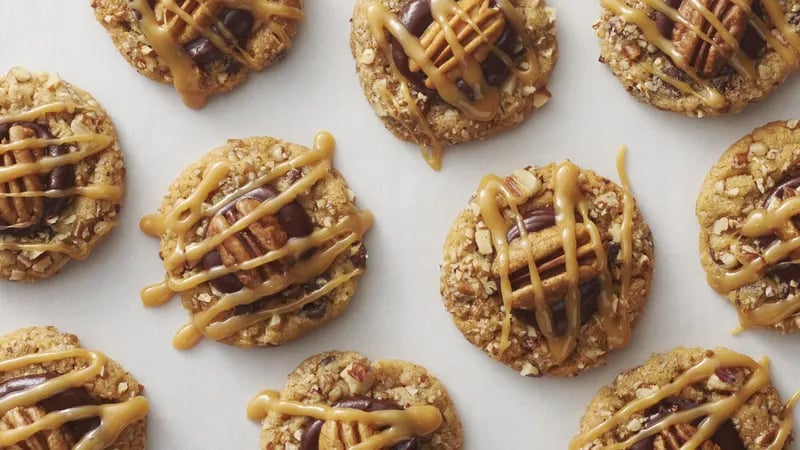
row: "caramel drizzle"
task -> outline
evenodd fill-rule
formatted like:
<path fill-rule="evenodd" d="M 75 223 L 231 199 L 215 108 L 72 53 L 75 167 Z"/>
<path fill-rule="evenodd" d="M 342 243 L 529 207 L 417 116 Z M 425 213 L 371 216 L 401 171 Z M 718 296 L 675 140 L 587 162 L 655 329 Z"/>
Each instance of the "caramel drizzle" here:
<path fill-rule="evenodd" d="M 25 441 L 41 431 L 54 430 L 70 422 L 96 417 L 100 419 L 100 425 L 95 429 L 84 436 L 72 449 L 77 450 L 86 450 L 106 448 L 112 445 L 126 428 L 136 422 L 145 418 L 149 408 L 148 400 L 140 395 L 123 402 L 80 406 L 49 413 L 44 417 L 28 425 L 10 430 L 0 430 L 0 447 L 6 448 Z M 0 400 L 0 417 L 17 407 L 31 407 L 59 393 L 69 389 L 82 387 L 102 376 L 107 359 L 102 353 L 78 348 L 28 355 L 0 362 L 0 373 L 16 371 L 35 365 L 55 362 L 74 358 L 84 360 L 88 363 L 86 367 L 48 380 L 40 385 L 27 390 L 10 394 Z"/>
<path fill-rule="evenodd" d="M 166 303 L 177 293 L 191 290 L 214 279 L 243 270 L 251 269 L 288 257 L 301 255 L 316 248 L 321 248 L 312 257 L 289 268 L 283 274 L 276 274 L 254 289 L 244 287 L 239 291 L 224 295 L 206 310 L 194 315 L 193 319 L 176 334 L 173 344 L 176 348 L 185 349 L 194 346 L 203 336 L 219 341 L 250 326 L 278 315 L 299 311 L 302 307 L 319 299 L 364 271 L 359 268 L 331 279 L 324 285 L 290 303 L 220 320 L 217 318 L 238 306 L 250 304 L 262 298 L 276 294 L 290 286 L 322 275 L 338 257 L 348 251 L 373 226 L 374 220 L 370 211 L 362 211 L 345 217 L 330 227 L 316 230 L 306 237 L 290 239 L 283 247 L 236 265 L 216 267 L 180 278 L 173 276 L 174 272 L 187 265 L 196 265 L 206 253 L 214 250 L 225 240 L 266 216 L 272 215 L 312 187 L 330 173 L 335 143 L 333 138 L 327 131 L 316 135 L 313 149 L 275 166 L 270 172 L 251 181 L 212 205 L 204 203 L 230 173 L 231 165 L 228 161 L 220 160 L 208 166 L 199 185 L 188 198 L 180 201 L 169 212 L 145 216 L 140 223 L 142 231 L 153 236 L 168 235 L 177 237 L 176 248 L 164 257 L 167 276 L 165 282 L 145 288 L 142 292 L 143 303 L 147 306 L 156 306 Z M 186 244 L 185 237 L 204 219 L 212 217 L 223 207 L 251 190 L 267 184 L 287 174 L 291 169 L 314 165 L 311 170 L 278 195 L 264 202 L 222 232 L 194 243 Z"/>
<path fill-rule="evenodd" d="M 557 166 L 554 181 L 554 200 L 556 212 L 556 224 L 561 230 L 566 273 L 570 283 L 564 299 L 567 318 L 567 332 L 561 337 L 555 331 L 552 312 L 545 295 L 543 282 L 532 251 L 519 207 L 530 199 L 521 196 L 508 186 L 503 179 L 493 175 L 485 176 L 478 189 L 477 198 L 482 218 L 490 232 L 500 274 L 500 287 L 504 311 L 504 316 L 497 358 L 501 358 L 510 345 L 512 292 L 510 276 L 510 247 L 507 237 L 508 228 L 501 207 L 500 198 L 511 211 L 520 233 L 520 240 L 527 255 L 531 284 L 534 294 L 535 316 L 541 332 L 547 341 L 555 366 L 568 359 L 576 347 L 581 327 L 580 307 L 581 295 L 578 287 L 579 267 L 576 234 L 576 209 L 580 215 L 591 239 L 590 248 L 596 255 L 596 268 L 599 273 L 601 289 L 599 297 L 599 314 L 611 348 L 625 347 L 630 341 L 630 325 L 627 314 L 631 275 L 632 235 L 634 204 L 628 185 L 624 169 L 624 151 L 620 151 L 618 162 L 624 190 L 624 212 L 621 236 L 623 261 L 622 272 L 622 289 L 620 293 L 619 304 L 615 306 L 612 299 L 612 279 L 607 264 L 607 258 L 599 230 L 590 217 L 590 203 L 581 193 L 579 181 L 579 170 L 572 162 L 564 161 Z"/>
<path fill-rule="evenodd" d="M 187 106 L 194 109 L 200 109 L 206 104 L 208 95 L 203 88 L 203 75 L 197 65 L 173 35 L 171 23 L 161 24 L 147 0 L 131 0 L 131 8 L 141 14 L 140 25 L 144 35 L 157 54 L 169 68 L 173 78 L 173 84 Z M 232 33 L 224 26 L 219 18 L 214 18 L 215 23 L 208 26 L 199 23 L 174 0 L 158 0 L 165 8 L 209 40 L 225 55 L 254 70 L 259 69 L 255 57 L 239 46 L 235 39 L 231 39 Z M 301 9 L 266 0 L 216 0 L 230 8 L 247 10 L 258 20 L 267 25 L 272 33 L 282 46 L 290 46 L 290 39 L 277 23 L 270 19 L 276 17 L 292 20 L 300 20 L 305 17 Z M 199 8 L 204 8 L 209 0 L 201 0 Z M 211 27 L 216 27 L 221 33 L 215 32 Z"/>
<path fill-rule="evenodd" d="M 569 445 L 569 450 L 579 450 L 588 446 L 619 427 L 626 424 L 634 415 L 658 404 L 667 398 L 679 396 L 682 391 L 693 384 L 703 382 L 721 368 L 748 368 L 754 372 L 740 390 L 725 398 L 708 402 L 695 408 L 674 413 L 663 420 L 642 430 L 623 442 L 603 446 L 602 450 L 622 450 L 630 448 L 633 444 L 655 435 L 675 425 L 692 423 L 698 419 L 704 418 L 691 438 L 681 446 L 681 450 L 688 450 L 699 448 L 703 442 L 708 441 L 722 424 L 731 418 L 754 394 L 768 386 L 770 382 L 769 360 L 765 358 L 758 362 L 744 355 L 723 349 L 706 352 L 702 361 L 680 375 L 675 380 L 659 389 L 651 395 L 633 400 L 626 405 L 605 421 L 585 433 L 574 438 Z M 792 428 L 792 408 L 800 396 L 799 392 L 785 405 L 783 418 L 779 431 L 767 450 L 781 450 L 789 436 Z"/>
<path fill-rule="evenodd" d="M 741 267 L 735 270 L 716 275 L 709 274 L 707 278 L 710 285 L 718 292 L 725 295 L 749 283 L 756 282 L 769 267 L 795 255 L 800 248 L 800 235 L 777 241 L 764 250 L 764 254 L 751 261 L 743 261 Z M 743 236 L 753 238 L 768 236 L 774 233 L 780 234 L 787 226 L 791 226 L 792 217 L 800 215 L 800 197 L 791 197 L 781 202 L 780 206 L 772 210 L 756 209 L 749 214 L 742 226 L 740 231 Z M 742 328 L 755 327 L 769 327 L 785 320 L 800 312 L 800 295 L 796 295 L 777 303 L 766 303 L 752 310 L 739 313 Z"/>
<path fill-rule="evenodd" d="M 269 390 L 260 393 L 248 403 L 247 412 L 249 420 L 262 421 L 271 413 L 301 417 L 307 417 L 319 420 L 365 424 L 375 428 L 387 427 L 348 450 L 367 450 L 387 448 L 414 437 L 428 435 L 436 431 L 444 423 L 441 413 L 436 407 L 428 405 L 411 406 L 403 410 L 383 410 L 368 412 L 356 409 L 333 407 L 322 404 L 306 404 L 299 402 L 280 399 L 280 392 Z"/>
<path fill-rule="evenodd" d="M 501 59 L 508 67 L 514 76 L 526 83 L 536 83 L 538 88 L 542 73 L 534 47 L 526 32 L 525 19 L 508 0 L 497 0 L 496 4 L 503 12 L 510 25 L 514 27 L 524 47 L 527 68 L 523 69 L 501 50 L 491 43 L 486 34 L 462 7 L 457 0 L 430 0 L 430 6 L 435 25 L 439 26 L 466 83 L 473 88 L 475 95 L 473 101 L 458 88 L 455 80 L 451 80 L 428 56 L 419 38 L 409 32 L 395 14 L 378 0 L 374 0 L 367 9 L 367 19 L 373 35 L 384 54 L 396 79 L 400 81 L 400 90 L 414 119 L 414 125 L 407 124 L 401 117 L 393 114 L 393 118 L 409 131 L 419 127 L 429 140 L 429 149 L 422 145 L 421 152 L 431 168 L 439 171 L 445 144 L 435 136 L 427 119 L 416 103 L 410 89 L 410 82 L 395 65 L 386 31 L 400 43 L 410 62 L 419 67 L 425 74 L 443 100 L 457 108 L 468 119 L 479 121 L 492 121 L 500 109 L 500 89 L 488 84 L 483 75 L 481 65 L 461 43 L 453 26 L 453 19 L 460 18 L 466 22 L 490 49 L 492 53 Z M 382 88 L 381 97 L 394 98 L 386 88 Z"/>
<path fill-rule="evenodd" d="M 686 94 L 700 98 L 709 106 L 715 109 L 723 109 L 729 105 L 725 96 L 699 75 L 690 65 L 670 40 L 661 35 L 654 20 L 642 11 L 625 3 L 621 0 L 601 0 L 601 5 L 627 22 L 638 26 L 646 39 L 674 61 L 701 89 L 696 89 L 688 83 L 679 80 L 650 65 L 645 65 L 644 69 Z M 761 0 L 774 28 L 789 45 L 784 45 L 773 33 L 769 26 L 755 14 L 750 14 L 750 22 L 765 42 L 777 52 L 792 67 L 800 67 L 800 39 L 786 20 L 777 0 Z M 698 0 L 690 0 L 690 5 L 706 19 L 727 44 L 735 49 L 728 57 L 731 67 L 744 77 L 752 80 L 758 78 L 755 64 L 739 47 L 739 43 L 714 14 Z M 700 28 L 690 22 L 663 0 L 642 0 L 650 7 L 665 14 L 670 20 L 687 28 L 705 42 L 719 49 L 719 44 Z M 750 13 L 750 6 L 740 1 L 733 1 L 736 5 Z"/>
<path fill-rule="evenodd" d="M 9 166 L 0 166 L 0 185 L 25 176 L 46 174 L 58 167 L 69 166 L 105 151 L 114 140 L 109 136 L 100 134 L 88 133 L 50 139 L 28 138 L 6 144 L 0 144 L 0 156 L 8 152 L 41 148 L 51 145 L 60 145 L 69 144 L 76 145 L 78 149 L 60 156 L 45 156 L 35 162 L 19 163 Z M 0 193 L 0 198 L 18 197 L 27 198 L 37 197 L 56 198 L 70 197 L 78 195 L 97 200 L 119 203 L 124 193 L 123 188 L 114 185 L 98 183 L 86 186 L 75 186 L 67 189 L 42 191 L 29 191 L 18 193 Z M 91 250 L 89 246 L 77 244 L 23 244 L 8 242 L 0 242 L 0 250 L 40 252 L 55 252 L 65 254 L 74 259 L 85 259 Z M 78 109 L 87 109 L 72 102 L 53 102 L 19 113 L 0 116 L 0 124 L 20 122 L 32 122 L 44 117 L 48 114 L 61 113 L 73 113 Z"/>

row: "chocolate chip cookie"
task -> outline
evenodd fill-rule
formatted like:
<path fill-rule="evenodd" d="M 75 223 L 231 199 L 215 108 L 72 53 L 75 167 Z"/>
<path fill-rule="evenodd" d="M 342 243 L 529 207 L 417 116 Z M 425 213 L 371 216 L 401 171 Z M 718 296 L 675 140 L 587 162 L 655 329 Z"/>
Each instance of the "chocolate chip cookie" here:
<path fill-rule="evenodd" d="M 665 449 L 736 450 L 789 450 L 792 439 L 792 406 L 798 394 L 785 407 L 771 382 L 767 357 L 757 362 L 749 357 L 723 348 L 711 350 L 678 348 L 668 353 L 656 354 L 643 365 L 622 373 L 610 384 L 602 388 L 590 404 L 580 424 L 580 432 L 569 445 L 569 450 L 614 449 L 648 450 Z"/>
<path fill-rule="evenodd" d="M 54 275 L 71 259 L 83 260 L 88 257 L 93 247 L 115 227 L 123 195 L 125 172 L 122 156 L 114 127 L 108 115 L 90 94 L 52 74 L 34 73 L 19 66 L 0 76 L 0 277 L 16 281 L 34 281 Z"/>
<path fill-rule="evenodd" d="M 75 448 L 110 448 L 122 450 L 143 450 L 146 443 L 146 416 L 148 412 L 148 400 L 141 396 L 144 388 L 118 364 L 100 352 L 84 349 L 76 336 L 58 332 L 54 327 L 22 329 L 0 337 L 0 432 L 0 449 L 31 449 L 64 450 Z"/>
<path fill-rule="evenodd" d="M 536 108 L 542 107 L 551 98 L 546 86 L 557 58 L 555 11 L 540 0 L 357 0 L 352 20 L 351 47 L 360 81 L 367 99 L 388 130 L 401 139 L 415 143 L 423 149 L 423 154 L 434 169 L 440 168 L 443 147 L 486 137 L 517 125 Z"/>
<path fill-rule="evenodd" d="M 626 89 L 639 100 L 663 109 L 699 117 L 738 112 L 751 102 L 758 101 L 766 96 L 800 65 L 800 0 L 600 0 L 603 10 L 601 20 L 594 25 L 601 42 L 601 62 L 607 64 Z"/>
<path fill-rule="evenodd" d="M 797 120 L 769 123 L 741 139 L 725 152 L 706 177 L 697 202 L 697 216 L 700 223 L 700 248 L 701 260 L 710 285 L 738 308 L 742 327 L 763 327 L 786 333 L 800 332 L 800 212 L 800 127 Z"/>
<path fill-rule="evenodd" d="M 290 375 L 283 392 L 263 391 L 248 404 L 248 415 L 252 420 L 263 422 L 260 449 L 332 450 L 358 447 L 397 450 L 456 450 L 462 448 L 462 429 L 455 407 L 443 385 L 424 368 L 408 362 L 395 360 L 369 361 L 366 357 L 354 352 L 329 351 L 311 357 L 302 362 Z"/>
<path fill-rule="evenodd" d="M 623 187 L 569 162 L 515 170 L 509 177 L 485 176 L 466 209 L 459 214 L 447 237 L 441 274 L 441 291 L 445 305 L 457 326 L 468 340 L 491 356 L 527 376 L 537 377 L 544 375 L 571 376 L 604 363 L 606 353 L 629 344 L 631 330 L 643 310 L 652 279 L 654 253 L 652 237 L 628 187 L 626 175 L 620 164 Z"/>
<path fill-rule="evenodd" d="M 109 32 L 116 47 L 134 68 L 142 74 L 156 81 L 173 84 L 187 106 L 202 109 L 210 95 L 226 92 L 243 83 L 250 71 L 260 71 L 285 55 L 298 28 L 298 21 L 304 17 L 302 0 L 90 0 L 97 19 Z"/>
<path fill-rule="evenodd" d="M 204 336 L 224 343 L 247 347 L 277 345 L 296 338 L 334 318 L 347 306 L 366 267 L 367 255 L 362 239 L 373 224 L 372 213 L 356 209 L 354 195 L 332 163 L 335 142 L 330 134 L 323 132 L 317 135 L 312 149 L 268 137 L 229 140 L 225 145 L 210 152 L 186 169 L 172 185 L 158 212 L 142 219 L 141 230 L 161 239 L 161 255 L 167 272 L 165 282 L 145 289 L 141 297 L 148 306 L 163 304 L 178 292 L 193 320 L 176 335 L 174 345 L 179 348 L 191 347 Z"/>

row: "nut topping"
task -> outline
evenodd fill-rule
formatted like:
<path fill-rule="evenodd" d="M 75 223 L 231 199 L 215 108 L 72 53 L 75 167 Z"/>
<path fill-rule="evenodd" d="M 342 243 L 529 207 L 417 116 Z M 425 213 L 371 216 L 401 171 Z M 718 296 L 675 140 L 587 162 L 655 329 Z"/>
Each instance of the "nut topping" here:
<path fill-rule="evenodd" d="M 543 230 L 527 234 L 526 239 L 540 275 L 546 298 L 549 304 L 562 298 L 568 290 L 570 284 L 566 270 L 566 257 L 564 253 L 560 227 L 552 226 Z M 530 282 L 528 254 L 521 238 L 509 243 L 509 271 L 512 283 L 512 308 L 535 309 L 535 300 L 534 289 Z M 600 273 L 598 267 L 596 253 L 588 231 L 584 224 L 576 223 L 577 256 L 579 263 L 579 273 L 578 284 L 583 284 L 596 278 Z M 496 260 L 492 268 L 495 277 L 500 277 L 500 270 Z"/>
<path fill-rule="evenodd" d="M 44 215 L 44 197 L 0 197 L 0 229 L 17 228 L 27 228 L 40 222 Z M 44 190 L 44 186 L 37 174 L 29 174 L 0 186 L 0 193 L 6 193 L 17 194 L 27 192 L 40 192 Z M 19 149 L 2 154 L 2 166 L 7 167 L 17 164 L 34 163 L 44 155 L 42 149 Z M 20 126 L 12 126 L 9 131 L 9 139 L 11 143 L 19 142 L 34 137 L 34 131 Z"/>
<path fill-rule="evenodd" d="M 178 0 L 176 1 L 183 13 L 191 16 L 198 26 L 196 27 L 190 25 L 178 14 L 166 6 L 165 2 L 156 2 L 155 12 L 158 19 L 167 26 L 170 32 L 181 44 L 185 44 L 201 35 L 200 28 L 206 28 L 211 26 L 216 23 L 218 17 L 224 8 L 224 3 L 217 1 L 185 0 Z"/>
<path fill-rule="evenodd" d="M 500 8 L 492 7 L 489 0 L 461 0 L 458 5 L 469 17 L 469 22 L 459 14 L 452 17 L 449 23 L 452 28 L 465 52 L 479 63 L 484 62 L 491 53 L 491 48 L 500 38 L 506 26 L 506 19 Z M 431 60 L 438 69 L 454 82 L 462 78 L 460 61 L 453 51 L 440 24 L 434 20 L 420 37 L 420 42 L 425 49 L 426 56 Z M 408 66 L 411 72 L 418 72 L 422 69 L 411 59 Z M 429 88 L 434 88 L 433 84 L 429 78 L 424 84 Z M 475 26 L 479 29 L 480 33 L 476 32 Z"/>
<path fill-rule="evenodd" d="M 656 438 L 654 444 L 654 450 L 681 450 L 682 446 L 698 431 L 695 427 L 687 424 L 679 424 L 662 431 Z M 710 441 L 705 441 L 696 449 L 701 450 L 722 450 L 719 446 Z"/>
<path fill-rule="evenodd" d="M 265 216 L 256 221 L 246 229 L 224 240 L 217 250 L 207 253 L 203 259 L 203 266 L 207 270 L 220 265 L 231 267 L 252 260 L 284 246 L 289 238 L 307 236 L 313 229 L 311 219 L 297 202 L 292 202 L 279 210 L 275 216 Z M 243 217 L 251 213 L 265 201 L 278 195 L 277 191 L 266 185 L 251 191 L 222 208 L 210 221 L 206 235 L 211 236 L 223 232 Z M 224 293 L 236 292 L 243 287 L 252 289 L 267 281 L 274 272 L 283 270 L 280 261 L 220 277 L 211 281 L 213 286 Z"/>
<path fill-rule="evenodd" d="M 72 448 L 67 436 L 60 428 L 55 430 L 46 430 L 36 434 L 28 439 L 11 448 L 49 449 L 47 450 L 68 450 Z M 32 407 L 18 407 L 9 411 L 0 418 L 0 431 L 12 430 L 31 425 L 45 417 L 47 413 L 43 408 L 36 406 Z M 22 447 L 18 447 L 21 443 Z"/>
<path fill-rule="evenodd" d="M 692 1 L 683 0 L 678 10 L 679 14 L 711 38 L 715 45 L 706 42 L 691 29 L 679 23 L 675 24 L 672 39 L 676 48 L 685 58 L 683 62 L 675 62 L 682 69 L 687 70 L 694 69 L 702 78 L 712 78 L 718 75 L 738 48 L 749 26 L 749 12 L 741 7 L 741 3 L 751 6 L 753 0 L 699 0 L 706 9 L 710 10 L 737 42 L 736 47 L 729 44 L 723 37 L 720 31 L 705 18 L 703 13 L 692 6 Z"/>

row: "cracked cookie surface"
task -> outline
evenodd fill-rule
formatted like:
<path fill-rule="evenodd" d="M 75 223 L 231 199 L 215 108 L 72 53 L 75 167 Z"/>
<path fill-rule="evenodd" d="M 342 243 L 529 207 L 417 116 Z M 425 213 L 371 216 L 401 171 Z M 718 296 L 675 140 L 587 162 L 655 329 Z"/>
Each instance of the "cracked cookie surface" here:
<path fill-rule="evenodd" d="M 83 260 L 88 257 L 95 245 L 115 227 L 124 191 L 125 169 L 115 129 L 108 115 L 90 94 L 52 74 L 32 72 L 19 66 L 0 76 L 0 277 L 16 281 L 34 281 L 52 276 L 71 259 Z"/>
<path fill-rule="evenodd" d="M 738 309 L 742 326 L 769 328 L 784 333 L 800 332 L 800 226 L 800 127 L 797 120 L 772 122 L 757 129 L 737 142 L 725 152 L 706 177 L 697 201 L 696 211 L 700 226 L 700 257 L 710 285 L 729 300 Z"/>

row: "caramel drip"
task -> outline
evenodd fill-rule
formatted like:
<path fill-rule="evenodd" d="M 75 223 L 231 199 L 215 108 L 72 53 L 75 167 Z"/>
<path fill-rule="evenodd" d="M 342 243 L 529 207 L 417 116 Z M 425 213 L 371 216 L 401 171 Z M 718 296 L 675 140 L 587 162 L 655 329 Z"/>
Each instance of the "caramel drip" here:
<path fill-rule="evenodd" d="M 534 313 L 541 332 L 547 341 L 555 365 L 568 359 L 576 347 L 581 325 L 580 309 L 581 295 L 578 287 L 579 273 L 579 251 L 577 247 L 575 210 L 579 212 L 591 239 L 590 248 L 595 254 L 601 289 L 599 297 L 599 314 L 612 349 L 626 346 L 630 338 L 630 325 L 627 319 L 627 291 L 630 287 L 630 274 L 632 239 L 633 201 L 627 187 L 627 178 L 624 174 L 624 167 L 620 166 L 622 176 L 625 181 L 625 212 L 622 229 L 623 267 L 623 284 L 620 305 L 614 306 L 612 299 L 612 280 L 607 264 L 607 258 L 599 230 L 590 217 L 590 203 L 581 193 L 579 181 L 579 169 L 568 160 L 559 164 L 556 170 L 554 182 L 554 204 L 556 212 L 556 224 L 561 230 L 565 266 L 569 287 L 564 299 L 567 319 L 567 331 L 562 337 L 556 333 L 551 309 L 546 298 L 541 273 L 544 267 L 537 267 L 519 208 L 528 198 L 520 196 L 499 177 L 491 175 L 485 177 L 478 188 L 477 199 L 482 219 L 490 232 L 496 255 L 496 262 L 500 276 L 500 288 L 504 311 L 499 349 L 496 357 L 500 358 L 510 345 L 511 317 L 513 299 L 510 272 L 510 247 L 507 238 L 508 227 L 501 206 L 506 205 L 512 213 L 520 234 L 520 241 L 526 253 L 535 306 Z"/>
<path fill-rule="evenodd" d="M 170 24 L 160 24 L 147 0 L 131 0 L 131 8 L 139 13 L 142 32 L 159 57 L 164 61 L 172 74 L 174 86 L 182 97 L 185 104 L 191 108 L 200 109 L 206 104 L 208 95 L 203 89 L 203 76 L 196 64 L 172 34 Z M 243 49 L 232 39 L 225 39 L 211 27 L 216 26 L 224 35 L 231 36 L 230 31 L 226 29 L 218 18 L 209 26 L 199 23 L 189 14 L 181 9 L 180 5 L 174 0 L 159 0 L 167 10 L 176 15 L 189 26 L 199 31 L 201 35 L 207 38 L 225 55 L 253 69 L 258 69 L 256 58 Z M 268 25 L 272 33 L 285 45 L 289 45 L 289 37 L 269 19 L 276 17 L 293 20 L 302 20 L 304 15 L 301 9 L 266 0 L 218 0 L 228 8 L 248 10 L 257 20 Z M 211 0 L 204 0 L 202 6 Z"/>
<path fill-rule="evenodd" d="M 792 227 L 792 218 L 800 214 L 800 197 L 791 197 L 786 199 L 776 208 L 771 210 L 757 209 L 751 212 L 741 226 L 741 233 L 744 237 L 755 238 L 769 236 L 774 233 L 786 239 L 778 240 L 767 248 L 762 255 L 751 261 L 744 262 L 738 269 L 716 275 L 708 274 L 708 282 L 716 291 L 724 295 L 760 279 L 765 271 L 772 265 L 793 257 L 800 248 L 800 237 L 786 232 L 787 227 Z M 742 327 L 769 327 L 785 320 L 800 312 L 800 296 L 795 295 L 778 303 L 766 303 L 752 310 L 740 313 L 740 322 Z"/>
<path fill-rule="evenodd" d="M 247 409 L 248 419 L 255 421 L 263 421 L 270 413 L 300 417 L 307 417 L 319 420 L 364 424 L 377 429 L 386 427 L 357 445 L 348 448 L 351 450 L 369 450 L 386 448 L 415 437 L 429 435 L 441 427 L 443 420 L 441 413 L 436 407 L 427 405 L 409 407 L 403 410 L 382 410 L 369 412 L 356 409 L 333 407 L 322 404 L 306 404 L 299 402 L 280 399 L 280 392 L 268 390 L 262 392 L 249 402 Z"/>
<path fill-rule="evenodd" d="M 95 429 L 84 436 L 72 449 L 85 450 L 107 448 L 115 442 L 122 431 L 134 423 L 145 418 L 149 408 L 147 398 L 136 396 L 124 402 L 81 406 L 53 412 L 28 425 L 10 430 L 0 431 L 0 447 L 6 448 L 25 441 L 39 432 L 57 429 L 67 423 L 95 417 L 100 418 L 100 425 Z M 72 359 L 81 359 L 89 363 L 86 367 L 48 380 L 40 385 L 27 390 L 10 394 L 0 400 L 0 417 L 15 408 L 33 406 L 59 393 L 72 388 L 80 388 L 102 376 L 107 358 L 101 353 L 78 348 L 28 355 L 0 362 L 0 373 L 20 370 L 30 366 Z"/>
<path fill-rule="evenodd" d="M 372 33 L 390 65 L 390 70 L 400 82 L 400 89 L 414 119 L 414 127 L 419 127 L 430 140 L 429 148 L 422 148 L 423 155 L 430 166 L 435 170 L 440 170 L 442 154 L 445 144 L 436 138 L 425 115 L 421 112 L 410 92 L 410 82 L 396 66 L 386 31 L 395 38 L 408 56 L 410 65 L 420 69 L 427 77 L 426 83 L 432 86 L 443 100 L 457 108 L 468 119 L 478 121 L 492 121 L 500 109 L 500 89 L 488 84 L 484 77 L 480 62 L 471 55 L 460 41 L 457 31 L 453 27 L 454 21 L 461 19 L 480 37 L 482 45 L 488 45 L 490 51 L 504 62 L 515 76 L 527 83 L 538 83 L 542 74 L 533 44 L 527 35 L 524 18 L 508 0 L 497 0 L 496 3 L 521 40 L 525 51 L 526 68 L 522 69 L 507 55 L 490 41 L 485 33 L 456 0 L 430 0 L 430 7 L 435 26 L 439 27 L 465 83 L 470 86 L 474 94 L 472 99 L 458 88 L 455 81 L 430 58 L 420 39 L 409 32 L 395 14 L 379 1 L 375 0 L 367 8 L 367 17 Z M 399 117 L 393 117 L 406 128 L 414 130 Z"/>
<path fill-rule="evenodd" d="M 630 448 L 634 444 L 676 425 L 693 423 L 698 419 L 705 418 L 699 425 L 695 434 L 681 446 L 681 450 L 687 450 L 699 448 L 703 442 L 708 441 L 722 424 L 728 420 L 756 393 L 769 385 L 770 379 L 768 361 L 765 357 L 760 363 L 744 355 L 723 349 L 707 352 L 702 361 L 678 376 L 675 380 L 647 396 L 633 400 L 596 427 L 574 438 L 569 445 L 569 450 L 579 450 L 628 423 L 635 414 L 640 414 L 670 397 L 679 397 L 682 391 L 693 384 L 703 382 L 721 368 L 746 368 L 752 370 L 752 374 L 743 386 L 736 392 L 725 398 L 709 402 L 688 410 L 677 412 L 653 425 L 642 430 L 623 442 L 603 446 L 603 450 L 622 450 Z M 773 450 L 781 449 L 790 433 L 792 426 L 791 408 L 797 400 L 797 393 L 785 408 L 784 418 L 778 433 L 768 449 Z"/>
<path fill-rule="evenodd" d="M 214 250 L 225 240 L 265 217 L 272 215 L 304 193 L 330 173 L 335 142 L 328 132 L 321 132 L 316 136 L 313 149 L 275 166 L 270 172 L 253 180 L 211 205 L 205 203 L 229 174 L 232 165 L 224 159 L 207 166 L 199 186 L 186 198 L 180 201 L 169 211 L 144 217 L 140 224 L 142 231 L 155 236 L 166 235 L 175 236 L 177 243 L 171 253 L 164 255 L 167 276 L 165 282 L 143 289 L 141 298 L 146 306 L 157 306 L 165 303 L 177 293 L 189 291 L 217 278 L 243 270 L 253 269 L 285 258 L 293 258 L 316 249 L 314 255 L 273 276 L 254 288 L 244 287 L 236 292 L 223 295 L 215 304 L 194 316 L 192 322 L 183 327 L 176 335 L 173 343 L 176 348 L 184 349 L 192 347 L 204 336 L 216 340 L 221 340 L 257 323 L 278 315 L 298 311 L 304 306 L 320 299 L 351 279 L 361 274 L 364 269 L 357 269 L 332 279 L 317 289 L 289 303 L 242 315 L 229 314 L 233 309 L 279 293 L 289 286 L 314 279 L 326 272 L 336 259 L 350 249 L 372 227 L 374 220 L 371 212 L 363 211 L 348 215 L 332 226 L 316 230 L 306 237 L 290 239 L 283 247 L 234 265 L 216 267 L 191 274 L 183 278 L 177 278 L 171 275 L 187 265 L 194 266 L 209 252 Z M 223 207 L 246 193 L 286 175 L 290 170 L 305 166 L 315 166 L 277 196 L 265 201 L 222 232 L 194 243 L 186 244 L 185 239 L 202 220 L 212 217 Z"/>
<path fill-rule="evenodd" d="M 646 40 L 654 45 L 671 59 L 700 87 L 699 91 L 689 84 L 676 79 L 647 64 L 644 69 L 686 94 L 700 98 L 709 106 L 715 109 L 723 109 L 729 105 L 723 94 L 713 87 L 710 82 L 700 77 L 672 42 L 661 34 L 654 20 L 647 16 L 645 12 L 629 5 L 620 0 L 601 0 L 601 5 L 627 22 L 636 25 L 642 32 Z M 725 52 L 711 36 L 679 14 L 677 10 L 671 7 L 663 0 L 642 0 L 645 4 L 667 16 L 671 20 L 689 29 L 703 41 L 720 50 L 720 54 L 729 53 L 728 60 L 732 68 L 747 79 L 757 79 L 757 73 L 754 62 L 739 47 L 739 43 L 715 15 L 698 0 L 690 0 L 690 5 L 704 17 L 725 43 L 736 49 L 732 52 Z M 787 22 L 777 0 L 763 0 L 762 2 L 775 28 L 780 34 L 794 49 L 783 44 L 766 24 L 754 14 L 750 14 L 750 23 L 767 43 L 771 47 L 788 63 L 794 67 L 800 66 L 800 39 Z M 746 11 L 751 12 L 749 5 L 739 2 L 733 2 Z"/>

